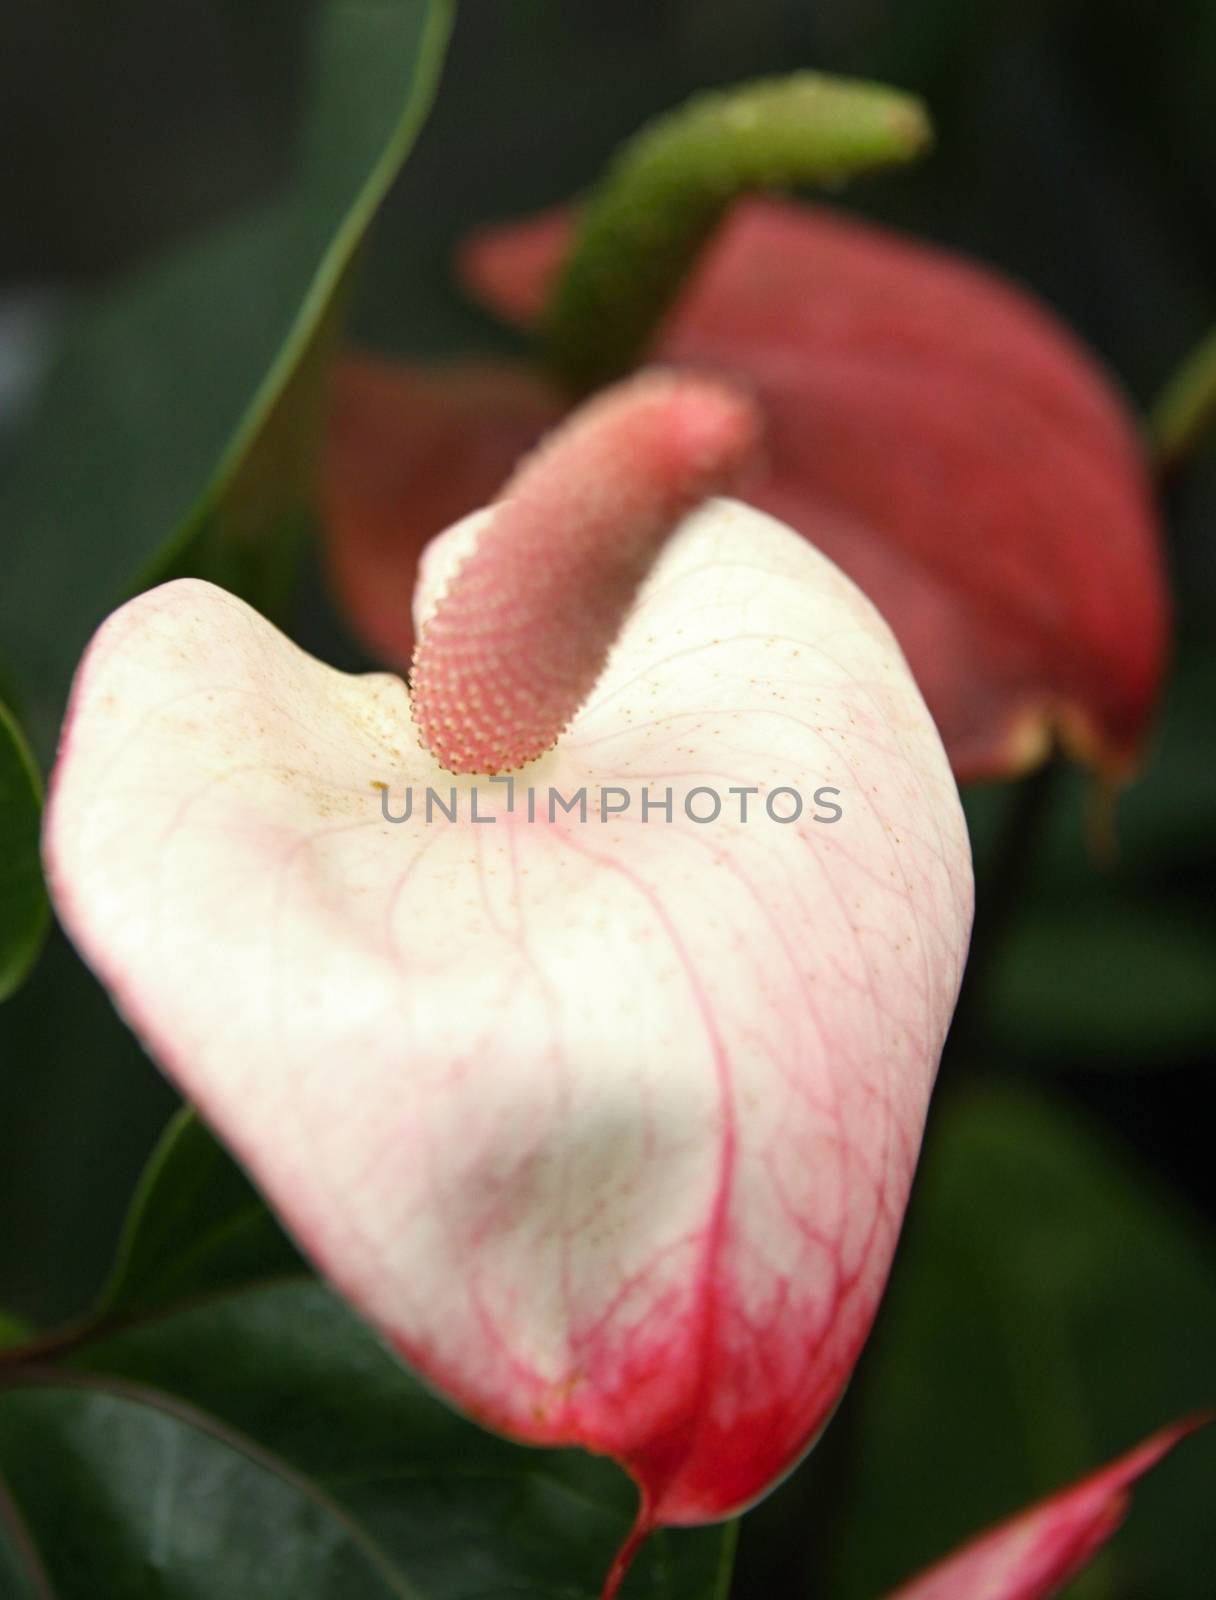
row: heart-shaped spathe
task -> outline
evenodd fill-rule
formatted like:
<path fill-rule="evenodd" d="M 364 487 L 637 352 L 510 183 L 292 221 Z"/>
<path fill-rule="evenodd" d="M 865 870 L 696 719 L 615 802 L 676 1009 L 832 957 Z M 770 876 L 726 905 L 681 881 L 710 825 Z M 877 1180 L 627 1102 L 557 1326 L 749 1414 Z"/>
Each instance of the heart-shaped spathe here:
<path fill-rule="evenodd" d="M 712 1521 L 756 1497 L 800 1455 L 833 1408 L 865 1338 L 891 1261 L 941 1046 L 956 996 L 971 921 L 971 863 L 958 797 L 939 738 L 889 629 L 862 594 L 801 536 L 743 504 L 715 499 L 681 521 L 636 594 L 595 690 L 550 753 L 504 783 L 447 774 L 420 745 L 403 683 L 390 675 L 346 676 L 310 658 L 238 599 L 201 581 L 179 580 L 132 600 L 102 626 L 79 670 L 49 804 L 45 852 L 59 916 L 142 1040 L 248 1167 L 307 1253 L 423 1374 L 479 1419 L 526 1441 L 578 1443 L 622 1460 L 643 1488 L 642 1526 Z M 435 546 L 424 575 L 423 612 L 481 523 L 475 517 Z M 721 798 L 716 821 L 690 821 L 683 802 L 695 787 Z M 629 808 L 600 821 L 596 801 L 605 788 L 630 795 Z M 588 789 L 588 819 L 548 803 L 550 786 L 566 800 Z M 459 804 L 456 823 L 426 804 L 426 790 Z"/>

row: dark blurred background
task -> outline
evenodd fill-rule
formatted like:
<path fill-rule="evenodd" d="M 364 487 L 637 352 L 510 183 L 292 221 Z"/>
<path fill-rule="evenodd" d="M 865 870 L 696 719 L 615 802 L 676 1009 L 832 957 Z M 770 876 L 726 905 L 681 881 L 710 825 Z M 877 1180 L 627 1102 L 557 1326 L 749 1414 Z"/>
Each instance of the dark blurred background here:
<path fill-rule="evenodd" d="M 1040 788 L 1038 833 L 1018 861 L 1016 906 L 994 927 L 945 1064 L 908 1236 L 875 1341 L 835 1426 L 811 1463 L 744 1525 L 737 1593 L 769 1595 L 870 1592 L 904 1550 L 921 1556 L 1166 1418 L 1150 1410 L 1216 1398 L 1212 1262 L 1216 1207 L 1209 1084 L 1216 1031 L 1216 453 L 1211 443 L 1168 492 L 1168 543 L 1179 612 L 1175 660 L 1153 766 L 1121 805 L 1119 859 L 1100 865 L 1084 837 L 1084 782 L 1064 773 Z M 938 125 L 938 150 L 921 168 L 851 190 L 840 202 L 991 261 L 1045 299 L 1087 340 L 1140 408 L 1147 406 L 1180 359 L 1216 321 L 1216 3 L 1208 0 L 742 0 L 464 0 L 436 109 L 379 223 L 360 286 L 354 329 L 360 339 L 409 356 L 491 348 L 507 338 L 460 301 L 447 270 L 452 244 L 472 224 L 541 207 L 584 186 L 637 123 L 700 87 L 806 66 L 882 78 L 925 95 Z M 5 0 L 0 39 L 0 472 L 19 450 L 44 370 L 80 307 L 273 192 L 290 169 L 310 8 L 300 0 L 110 0 Z M 135 1177 L 173 1098 L 117 1022 L 101 992 L 56 936 L 31 982 L 0 1014 L 0 1304 L 42 1320 L 79 1310 L 104 1270 Z M 1144 1492 L 1144 1573 L 1178 1568 L 1168 1591 L 1098 1574 L 1079 1594 L 1210 1596 L 1216 1552 L 1198 1511 L 1212 1500 L 1214 1452 L 1199 1444 L 1189 1465 Z M 1032 809 L 1001 788 L 969 794 L 982 922 L 996 919 L 998 864 Z M 1052 1307 L 1080 1293 L 1093 1342 L 1067 1354 L 1090 1388 L 1074 1414 L 1018 1352 L 1051 1338 Z M 350 656 L 313 577 L 301 609 L 303 631 Z M 875 1510 L 865 1536 L 850 1534 L 843 1508 L 860 1498 Z M 994 1287 L 986 1258 L 1004 1250 L 1024 1274 Z M 872 1470 L 875 1438 L 903 1465 Z M 1204 1537 L 1204 1571 L 1183 1570 Z"/>

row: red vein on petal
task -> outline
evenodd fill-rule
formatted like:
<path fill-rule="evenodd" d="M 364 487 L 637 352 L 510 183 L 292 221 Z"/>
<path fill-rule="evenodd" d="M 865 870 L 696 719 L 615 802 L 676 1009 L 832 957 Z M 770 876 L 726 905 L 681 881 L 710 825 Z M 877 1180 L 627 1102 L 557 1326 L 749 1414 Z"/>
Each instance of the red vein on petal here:
<path fill-rule="evenodd" d="M 422 742 L 445 768 L 455 772 L 494 773 L 522 766 L 551 747 L 593 687 L 637 589 L 670 531 L 701 499 L 732 486 L 758 453 L 759 417 L 750 400 L 718 379 L 650 372 L 607 391 L 564 423 L 519 469 L 472 551 L 451 578 L 424 630 L 414 658 L 411 699 Z"/>

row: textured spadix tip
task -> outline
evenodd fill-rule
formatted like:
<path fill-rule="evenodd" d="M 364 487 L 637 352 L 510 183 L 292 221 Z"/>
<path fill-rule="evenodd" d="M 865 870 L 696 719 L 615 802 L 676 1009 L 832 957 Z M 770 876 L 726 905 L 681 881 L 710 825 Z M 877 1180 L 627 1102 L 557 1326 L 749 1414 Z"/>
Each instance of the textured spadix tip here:
<path fill-rule="evenodd" d="M 651 371 L 607 390 L 561 425 L 518 470 L 474 546 L 451 577 L 418 641 L 411 680 L 412 709 L 422 742 L 444 768 L 457 773 L 496 773 L 519 768 L 549 750 L 592 689 L 642 580 L 670 531 L 704 498 L 733 487 L 759 455 L 761 423 L 749 397 L 714 377 Z"/>

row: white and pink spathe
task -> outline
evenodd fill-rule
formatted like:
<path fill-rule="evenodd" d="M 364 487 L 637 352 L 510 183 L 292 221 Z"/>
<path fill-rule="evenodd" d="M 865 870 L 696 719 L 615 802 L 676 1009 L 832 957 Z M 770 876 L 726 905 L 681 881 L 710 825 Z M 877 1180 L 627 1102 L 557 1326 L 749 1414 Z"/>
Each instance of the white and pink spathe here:
<path fill-rule="evenodd" d="M 730 483 L 753 444 L 751 408 L 716 382 L 687 377 L 636 379 L 576 415 L 491 506 L 432 545 L 415 602 L 421 628 L 415 707 L 399 677 L 344 675 L 311 658 L 236 597 L 200 581 L 179 580 L 133 599 L 102 625 L 79 668 L 50 795 L 44 851 L 59 917 L 151 1053 L 233 1150 L 317 1266 L 427 1379 L 478 1420 L 521 1440 L 582 1445 L 623 1462 L 643 1494 L 639 1528 L 718 1520 L 760 1496 L 803 1454 L 833 1410 L 869 1329 L 894 1252 L 940 1052 L 958 991 L 973 911 L 969 845 L 955 785 L 935 727 L 889 629 L 867 598 L 799 533 L 714 491 Z M 519 791 L 626 789 L 839 789 L 839 822 L 777 821 L 754 800 L 744 823 L 732 799 L 712 824 L 638 816 L 525 815 Z M 383 788 L 460 792 L 460 821 L 385 821 Z M 483 774 L 513 766 L 522 739 L 539 753 L 515 770 L 516 804 Z M 486 705 L 511 726 L 498 749 Z M 470 788 L 489 824 L 468 820 Z"/>

